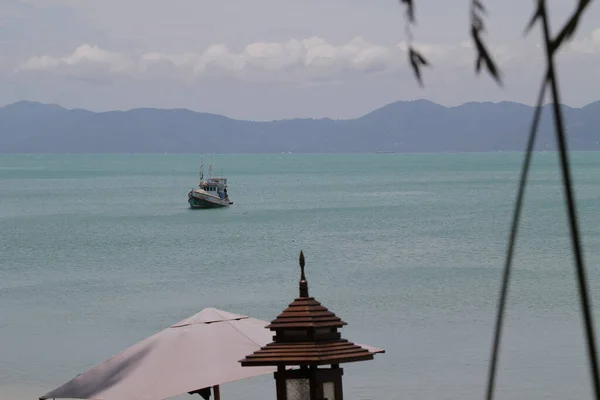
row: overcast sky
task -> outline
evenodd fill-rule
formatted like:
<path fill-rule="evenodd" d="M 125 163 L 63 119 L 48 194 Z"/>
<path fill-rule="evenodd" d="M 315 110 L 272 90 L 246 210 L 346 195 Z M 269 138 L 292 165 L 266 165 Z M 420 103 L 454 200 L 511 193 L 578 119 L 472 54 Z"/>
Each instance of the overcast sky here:
<path fill-rule="evenodd" d="M 33 100 L 98 111 L 141 107 L 182 108 L 223 114 L 231 117 L 262 120 L 295 117 L 322 117 L 345 118 L 358 116 L 393 101 L 424 98 L 446 105 L 457 105 L 465 102 L 510 100 L 531 104 L 535 98 L 542 67 L 539 29 L 523 38 L 522 32 L 533 8 L 533 0 L 483 0 L 489 10 L 487 40 L 505 75 L 505 87 L 500 89 L 486 76 L 476 76 L 473 72 L 473 53 L 468 34 L 468 0 L 417 0 L 418 27 L 414 32 L 416 44 L 435 66 L 425 71 L 426 89 L 419 89 L 406 62 L 404 20 L 404 10 L 396 0 L 0 0 L 0 106 L 20 100 Z M 594 3 L 576 39 L 560 56 L 561 78 L 565 103 L 576 107 L 600 99 L 600 8 Z M 554 27 L 566 17 L 576 1 L 552 0 Z"/>

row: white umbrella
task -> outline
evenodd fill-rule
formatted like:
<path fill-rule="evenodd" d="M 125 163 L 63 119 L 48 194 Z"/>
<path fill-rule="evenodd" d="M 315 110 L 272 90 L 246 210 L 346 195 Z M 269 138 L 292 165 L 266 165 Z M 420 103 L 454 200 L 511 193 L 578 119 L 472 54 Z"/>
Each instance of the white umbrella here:
<path fill-rule="evenodd" d="M 116 400 L 161 400 L 206 388 L 215 387 L 215 400 L 219 397 L 218 386 L 222 384 L 275 372 L 275 367 L 242 367 L 239 361 L 247 355 L 251 354 L 272 341 L 273 332 L 267 329 L 268 322 L 212 308 L 206 308 L 199 313 L 172 326 L 136 344 L 76 377 L 58 388 L 44 395 L 40 399 L 72 398 L 77 399 Z M 368 346 L 360 345 L 374 352 L 383 352 L 383 350 Z"/>

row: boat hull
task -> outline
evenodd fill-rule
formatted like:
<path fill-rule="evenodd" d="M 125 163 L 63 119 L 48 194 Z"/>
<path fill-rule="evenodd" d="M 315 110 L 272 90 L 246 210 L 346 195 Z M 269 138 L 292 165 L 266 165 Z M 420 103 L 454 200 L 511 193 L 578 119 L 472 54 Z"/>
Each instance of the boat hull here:
<path fill-rule="evenodd" d="M 220 208 L 227 207 L 231 204 L 233 204 L 228 197 L 224 199 L 209 195 L 192 191 L 188 193 L 188 201 L 190 208 L 195 209 L 201 209 Z"/>

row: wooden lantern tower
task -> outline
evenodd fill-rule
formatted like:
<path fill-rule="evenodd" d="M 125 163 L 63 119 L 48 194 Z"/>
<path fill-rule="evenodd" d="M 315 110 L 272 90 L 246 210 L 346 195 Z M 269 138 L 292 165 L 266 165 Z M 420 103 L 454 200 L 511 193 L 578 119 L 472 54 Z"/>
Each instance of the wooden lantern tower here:
<path fill-rule="evenodd" d="M 243 366 L 277 366 L 278 368 L 274 375 L 276 382 L 277 400 L 343 400 L 342 381 L 343 370 L 338 364 L 374 359 L 374 353 L 341 337 L 338 329 L 348 325 L 309 294 L 304 269 L 305 263 L 302 251 L 300 257 L 301 278 L 299 284 L 299 295 L 267 328 L 275 332 L 274 341 L 240 361 Z"/>

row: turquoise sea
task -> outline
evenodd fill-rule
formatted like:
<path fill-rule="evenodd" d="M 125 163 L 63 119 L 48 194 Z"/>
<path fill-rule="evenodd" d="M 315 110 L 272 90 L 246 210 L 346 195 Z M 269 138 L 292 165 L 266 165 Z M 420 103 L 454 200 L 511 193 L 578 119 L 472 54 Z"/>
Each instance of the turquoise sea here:
<path fill-rule="evenodd" d="M 399 155 L 205 155 L 205 160 L 228 177 L 233 207 L 216 210 L 188 210 L 186 194 L 198 181 L 199 155 L 0 155 L 0 400 L 34 399 L 134 343 L 209 306 L 268 320 L 275 318 L 297 294 L 299 251 L 304 249 L 311 294 L 347 322 L 343 337 L 387 349 L 373 361 L 346 365 L 344 379 L 345 399 L 483 399 L 502 264 L 522 154 L 497 153 L 493 154 Z M 497 399 L 575 399 L 592 398 L 556 154 L 542 153 L 535 155 L 510 295 L 505 339 L 502 347 Z M 596 321 L 600 320 L 600 153 L 573 153 L 574 173 L 593 301 L 596 305 Z M 222 399 L 274 399 L 274 379 L 267 376 L 223 386 Z"/>

